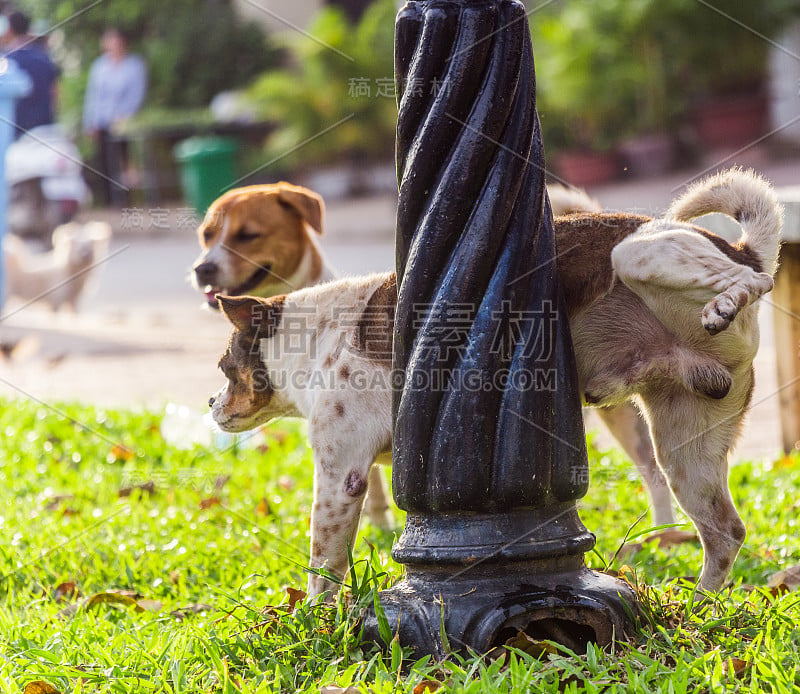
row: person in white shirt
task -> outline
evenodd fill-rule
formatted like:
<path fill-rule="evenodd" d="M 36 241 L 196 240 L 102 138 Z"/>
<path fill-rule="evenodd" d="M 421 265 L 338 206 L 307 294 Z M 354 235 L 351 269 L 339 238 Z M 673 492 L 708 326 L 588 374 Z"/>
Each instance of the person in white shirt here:
<path fill-rule="evenodd" d="M 124 204 L 127 198 L 125 188 L 129 183 L 127 147 L 111 138 L 113 130 L 140 110 L 145 98 L 147 89 L 147 69 L 144 61 L 140 56 L 129 53 L 128 37 L 121 29 L 114 27 L 104 31 L 101 42 L 103 54 L 94 61 L 90 70 L 84 106 L 83 121 L 84 131 L 95 140 L 99 172 L 102 177 L 98 187 L 103 203 Z"/>

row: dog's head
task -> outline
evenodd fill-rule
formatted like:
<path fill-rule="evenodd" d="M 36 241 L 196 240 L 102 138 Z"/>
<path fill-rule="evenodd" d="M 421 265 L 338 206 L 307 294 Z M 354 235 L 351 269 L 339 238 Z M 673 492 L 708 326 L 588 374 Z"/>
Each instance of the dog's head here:
<path fill-rule="evenodd" d="M 73 271 L 78 271 L 86 268 L 98 261 L 107 250 L 111 234 L 110 226 L 104 222 L 91 222 L 83 224 L 73 222 L 58 227 L 53 233 L 52 240 L 54 251 L 62 260 L 65 266 Z"/>
<path fill-rule="evenodd" d="M 234 327 L 227 349 L 218 364 L 227 379 L 226 385 L 208 401 L 215 421 L 224 431 L 237 432 L 249 430 L 285 412 L 269 377 L 267 366 L 262 357 L 261 341 L 271 339 L 280 325 L 285 297 L 279 296 L 266 299 L 251 297 L 229 297 L 219 295 L 218 300 L 221 310 Z"/>
<path fill-rule="evenodd" d="M 321 197 L 308 189 L 283 182 L 275 184 L 252 186 L 232 190 L 219 198 L 212 204 L 197 231 L 202 252 L 192 268 L 192 280 L 197 289 L 204 292 L 209 306 L 218 308 L 216 294 L 231 296 L 252 295 L 267 297 L 286 290 L 286 278 L 290 278 L 296 270 L 310 241 L 309 233 L 322 234 L 324 205 Z"/>

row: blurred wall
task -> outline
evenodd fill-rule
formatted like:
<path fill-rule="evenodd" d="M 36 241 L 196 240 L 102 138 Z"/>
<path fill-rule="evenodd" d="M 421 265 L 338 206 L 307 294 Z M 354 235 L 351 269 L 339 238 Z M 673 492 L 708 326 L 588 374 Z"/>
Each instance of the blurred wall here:
<path fill-rule="evenodd" d="M 251 2 L 244 0 L 233 0 L 233 5 L 240 16 L 246 19 L 254 21 L 262 25 L 268 31 L 272 33 L 279 33 L 293 30 L 291 25 L 302 28 L 306 27 L 313 16 L 324 4 L 324 0 L 255 0 Z"/>
<path fill-rule="evenodd" d="M 778 129 L 795 119 L 799 119 L 781 130 L 778 136 L 782 139 L 800 143 L 800 58 L 800 23 L 797 23 L 775 42 L 778 46 L 771 49 L 770 63 L 772 104 L 771 109 L 771 124 L 773 129 Z"/>

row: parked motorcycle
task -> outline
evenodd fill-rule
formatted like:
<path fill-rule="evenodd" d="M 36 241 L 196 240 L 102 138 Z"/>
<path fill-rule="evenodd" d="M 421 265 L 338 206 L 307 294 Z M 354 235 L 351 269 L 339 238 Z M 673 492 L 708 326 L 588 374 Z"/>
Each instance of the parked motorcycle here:
<path fill-rule="evenodd" d="M 91 198 L 90 191 L 82 175 L 83 164 L 79 150 L 59 125 L 44 125 L 30 130 L 9 146 L 6 157 L 6 181 L 9 186 L 9 199 L 7 222 L 9 231 L 32 242 L 46 250 L 51 247 L 51 234 L 56 227 L 72 220 L 81 208 L 88 204 Z"/>

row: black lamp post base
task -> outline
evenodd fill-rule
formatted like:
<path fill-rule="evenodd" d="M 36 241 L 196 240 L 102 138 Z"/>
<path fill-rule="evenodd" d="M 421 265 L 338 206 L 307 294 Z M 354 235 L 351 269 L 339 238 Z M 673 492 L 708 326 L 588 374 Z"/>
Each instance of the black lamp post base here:
<path fill-rule="evenodd" d="M 543 568 L 541 560 L 500 566 L 485 564 L 469 567 L 438 567 L 408 566 L 406 577 L 391 589 L 380 593 L 381 604 L 393 634 L 398 633 L 400 644 L 414 648 L 418 656 L 429 654 L 440 660 L 450 651 L 486 653 L 523 631 L 534 640 L 550 639 L 579 653 L 584 652 L 589 641 L 604 646 L 632 635 L 636 629 L 637 599 L 631 587 L 623 581 L 586 569 L 581 558 L 566 557 L 546 562 L 551 565 Z M 364 624 L 364 638 L 381 643 L 377 615 L 370 609 Z"/>

